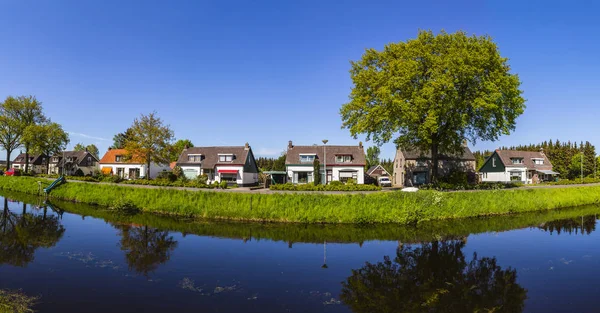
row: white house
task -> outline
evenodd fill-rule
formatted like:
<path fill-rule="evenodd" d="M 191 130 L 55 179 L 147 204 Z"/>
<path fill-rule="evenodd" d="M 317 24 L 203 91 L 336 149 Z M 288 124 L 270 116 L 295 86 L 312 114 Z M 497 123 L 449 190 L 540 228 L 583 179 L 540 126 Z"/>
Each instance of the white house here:
<path fill-rule="evenodd" d="M 559 173 L 552 171 L 552 165 L 542 150 L 538 152 L 532 151 L 496 150 L 485 162 L 479 171 L 479 174 L 482 182 L 519 182 L 529 184 L 553 180 Z"/>
<path fill-rule="evenodd" d="M 320 164 L 320 169 L 319 173 L 322 182 L 340 181 L 345 182 L 351 179 L 355 180 L 358 184 L 364 184 L 364 169 L 366 162 L 366 158 L 363 147 L 361 142 L 358 146 L 315 145 L 309 146 L 294 146 L 291 140 L 289 142 L 286 157 L 286 170 L 288 177 L 288 181 L 297 184 L 313 183 L 314 179 L 314 172 L 313 161 L 318 160 Z M 327 175 L 325 175 L 325 166 L 327 171 Z"/>
<path fill-rule="evenodd" d="M 100 169 L 104 175 L 116 175 L 124 179 L 135 179 L 147 176 L 154 179 L 160 172 L 171 170 L 170 169 L 168 164 L 160 165 L 162 164 L 151 163 L 149 171 L 148 171 L 146 162 L 140 157 L 135 156 L 126 161 L 127 151 L 124 149 L 113 149 L 109 148 L 109 149 L 99 162 Z"/>
<path fill-rule="evenodd" d="M 80 170 L 83 175 L 91 175 L 98 170 L 98 163 L 99 161 L 96 156 L 90 153 L 87 151 L 65 151 L 61 153 L 53 155 L 50 159 L 49 168 L 49 172 L 52 174 L 56 174 L 75 175 Z"/>
<path fill-rule="evenodd" d="M 185 176 L 190 179 L 195 179 L 201 175 L 206 175 L 209 183 L 216 182 L 226 181 L 231 185 L 236 184 L 241 187 L 258 185 L 258 175 L 259 171 L 250 145 L 247 142 L 244 146 L 202 147 L 195 147 L 185 148 L 182 152 L 176 164 L 181 168 Z"/>

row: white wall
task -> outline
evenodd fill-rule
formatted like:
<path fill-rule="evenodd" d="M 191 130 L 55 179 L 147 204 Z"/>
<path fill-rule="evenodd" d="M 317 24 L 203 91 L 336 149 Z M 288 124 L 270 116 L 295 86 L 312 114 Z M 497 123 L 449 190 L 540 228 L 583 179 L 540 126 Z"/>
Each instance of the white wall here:
<path fill-rule="evenodd" d="M 136 164 L 117 163 L 115 164 L 99 164 L 99 171 L 106 167 L 111 167 L 114 175 L 117 175 L 117 168 L 123 168 L 124 172 L 125 178 L 128 178 L 130 169 L 140 169 L 140 177 L 146 177 L 147 174 L 146 169 L 146 165 Z M 151 163 L 149 176 L 151 179 L 155 178 L 161 172 L 171 170 L 168 165 L 163 166 L 153 163 Z"/>
<path fill-rule="evenodd" d="M 247 185 L 254 184 L 258 183 L 258 173 L 245 173 L 243 166 L 216 166 L 215 171 L 215 180 L 219 182 L 221 181 L 220 173 L 217 172 L 220 170 L 236 170 L 238 171 L 237 175 L 236 184 L 241 185 Z"/>
<path fill-rule="evenodd" d="M 521 182 L 527 182 L 527 177 L 526 168 L 506 168 L 504 172 L 493 172 L 481 173 L 481 182 L 511 182 L 511 172 L 515 171 L 519 171 L 521 174 Z M 487 173 L 487 178 L 486 176 Z"/>
<path fill-rule="evenodd" d="M 328 166 L 327 169 L 332 171 L 332 181 L 340 181 L 340 171 L 357 171 L 357 184 L 364 184 L 364 166 Z M 313 173 L 315 169 L 311 166 L 288 166 L 286 167 L 288 178 L 288 182 L 292 182 L 295 183 L 293 179 L 294 177 L 294 172 L 308 172 Z M 323 175 L 324 169 L 323 165 L 321 167 L 320 174 Z"/>

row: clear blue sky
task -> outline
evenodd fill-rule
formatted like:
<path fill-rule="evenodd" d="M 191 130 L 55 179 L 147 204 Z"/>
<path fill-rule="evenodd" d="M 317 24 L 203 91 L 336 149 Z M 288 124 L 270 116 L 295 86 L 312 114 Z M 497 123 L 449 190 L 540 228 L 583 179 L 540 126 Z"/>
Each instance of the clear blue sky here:
<path fill-rule="evenodd" d="M 195 145 L 241 145 L 248 141 L 258 155 L 273 156 L 285 150 L 288 139 L 300 144 L 313 144 L 327 138 L 331 144 L 357 144 L 346 129 L 340 129 L 339 108 L 347 101 L 350 90 L 349 61 L 359 59 L 365 48 L 381 49 L 385 44 L 415 38 L 418 29 L 455 31 L 464 30 L 472 34 L 492 36 L 522 81 L 528 108 L 518 121 L 516 132 L 498 142 L 477 143 L 475 149 L 491 149 L 503 145 L 536 143 L 550 138 L 575 141 L 588 140 L 600 146 L 600 126 L 596 123 L 600 114 L 600 73 L 598 5 L 592 2 L 540 1 L 303 1 L 96 1 L 5 0 L 0 2 L 0 40 L 0 98 L 10 95 L 34 95 L 42 101 L 47 115 L 71 133 L 71 146 L 78 142 L 97 144 L 102 154 L 111 143 L 113 135 L 126 129 L 139 114 L 155 110 L 174 130 L 177 138 L 190 138 Z M 390 144 L 382 147 L 383 157 L 393 157 L 394 147 Z"/>

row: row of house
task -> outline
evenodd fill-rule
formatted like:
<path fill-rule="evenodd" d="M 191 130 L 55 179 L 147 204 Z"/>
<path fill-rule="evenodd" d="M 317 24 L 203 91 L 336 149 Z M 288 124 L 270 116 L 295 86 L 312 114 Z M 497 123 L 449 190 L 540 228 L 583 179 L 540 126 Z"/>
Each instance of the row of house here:
<path fill-rule="evenodd" d="M 100 160 L 87 151 L 67 151 L 53 156 L 39 155 L 29 155 L 30 170 L 35 173 L 47 173 L 73 175 L 77 173 L 84 175 L 90 175 L 99 170 L 106 175 L 116 175 L 124 179 L 135 179 L 143 177 L 155 178 L 162 172 L 171 170 L 175 166 L 179 166 L 186 178 L 192 179 L 205 174 L 209 183 L 226 181 L 241 186 L 258 185 L 259 170 L 251 146 L 247 143 L 241 146 L 185 147 L 177 161 L 170 165 L 151 163 L 149 169 L 142 157 L 129 157 L 125 149 L 109 149 Z M 367 176 L 375 177 L 391 175 L 381 166 L 373 166 L 365 172 L 366 158 L 362 142 L 355 146 L 343 145 L 295 145 L 289 140 L 286 154 L 285 171 L 279 174 L 284 176 L 282 181 L 297 184 L 313 183 L 315 179 L 314 160 L 319 161 L 319 174 L 322 182 L 340 181 L 345 182 L 351 179 L 359 184 L 363 184 Z M 496 150 L 486 161 L 477 174 L 482 182 L 511 182 L 536 183 L 553 179 L 558 173 L 552 171 L 552 165 L 543 152 Z M 397 187 L 416 186 L 429 183 L 432 169 L 431 153 L 416 150 L 398 149 L 394 159 L 392 178 L 393 185 Z M 475 174 L 477 169 L 474 155 L 465 143 L 461 153 L 449 155 L 439 155 L 438 172 L 443 176 L 454 170 Z M 25 168 L 25 154 L 21 153 L 13 162 L 13 168 L 21 169 Z"/>

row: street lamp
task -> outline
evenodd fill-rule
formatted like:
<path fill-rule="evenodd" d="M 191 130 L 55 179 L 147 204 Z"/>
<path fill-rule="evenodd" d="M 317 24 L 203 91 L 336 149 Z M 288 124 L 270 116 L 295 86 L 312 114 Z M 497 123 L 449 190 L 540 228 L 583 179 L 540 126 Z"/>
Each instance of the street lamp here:
<path fill-rule="evenodd" d="M 326 256 L 326 243 L 327 243 L 325 239 L 324 244 L 324 261 L 322 266 L 321 267 L 322 269 L 326 269 L 328 268 Z"/>
<path fill-rule="evenodd" d="M 324 185 L 327 185 L 327 177 L 326 158 L 326 145 L 328 142 L 328 140 L 326 139 L 322 140 L 322 141 L 324 145 L 324 179 Z"/>

